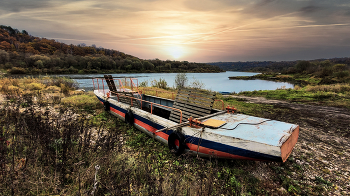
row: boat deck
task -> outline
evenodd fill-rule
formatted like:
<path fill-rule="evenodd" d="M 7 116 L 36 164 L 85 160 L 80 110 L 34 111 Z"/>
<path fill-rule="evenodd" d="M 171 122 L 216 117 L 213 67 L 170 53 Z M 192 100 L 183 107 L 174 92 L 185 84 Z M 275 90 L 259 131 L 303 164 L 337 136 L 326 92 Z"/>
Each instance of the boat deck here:
<path fill-rule="evenodd" d="M 216 156 L 222 158 L 277 161 L 286 161 L 297 141 L 299 132 L 299 126 L 293 124 L 235 113 L 220 113 L 216 116 L 207 117 L 208 120 L 224 121 L 224 124 L 217 128 L 203 127 L 194 127 L 186 125 L 181 126 L 181 133 L 186 139 L 186 147 L 189 152 L 197 154 L 201 156 Z M 108 99 L 106 96 L 107 91 L 95 90 L 96 95 L 102 103 L 106 102 L 110 102 L 110 109 L 112 113 L 123 120 L 125 120 L 126 115 L 131 112 L 134 116 L 134 120 L 133 124 L 140 130 L 162 142 L 168 144 L 169 135 L 175 132 L 174 126 L 179 126 L 178 122 L 169 120 L 170 112 L 168 107 L 175 101 L 154 96 L 142 95 L 142 109 L 139 107 L 130 107 L 130 104 L 123 103 L 118 101 L 118 97 L 111 95 Z M 216 113 L 218 110 L 212 109 L 211 113 Z M 163 129 L 167 127 L 171 129 Z"/>
<path fill-rule="evenodd" d="M 228 113 L 210 118 L 227 122 L 226 124 L 217 129 L 207 128 L 206 127 L 205 131 L 225 136 L 243 139 L 241 140 L 253 141 L 266 144 L 273 146 L 281 146 L 289 137 L 292 133 L 293 130 L 297 128 L 297 125 L 287 123 L 279 121 L 250 116 L 242 114 L 226 114 Z"/>

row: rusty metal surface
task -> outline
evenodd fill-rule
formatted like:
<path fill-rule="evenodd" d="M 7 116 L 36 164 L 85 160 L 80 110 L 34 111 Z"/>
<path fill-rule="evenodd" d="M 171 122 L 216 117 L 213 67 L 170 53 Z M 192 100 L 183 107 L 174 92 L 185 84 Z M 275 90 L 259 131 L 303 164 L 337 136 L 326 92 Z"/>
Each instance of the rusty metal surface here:
<path fill-rule="evenodd" d="M 222 120 L 228 123 L 217 129 L 206 128 L 206 131 L 221 135 L 235 138 L 239 138 L 245 140 L 252 141 L 274 146 L 281 146 L 289 137 L 295 128 L 299 127 L 293 124 L 267 119 L 240 114 L 227 114 L 227 113 L 211 118 L 213 119 Z"/>

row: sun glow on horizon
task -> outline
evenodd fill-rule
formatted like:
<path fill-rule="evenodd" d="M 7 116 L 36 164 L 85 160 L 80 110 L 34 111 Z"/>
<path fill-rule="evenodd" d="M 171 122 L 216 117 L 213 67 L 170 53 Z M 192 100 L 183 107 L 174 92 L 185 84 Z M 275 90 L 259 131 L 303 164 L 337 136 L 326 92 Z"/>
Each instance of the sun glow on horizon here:
<path fill-rule="evenodd" d="M 166 48 L 166 52 L 176 60 L 177 60 L 187 54 L 187 52 L 185 48 L 181 46 L 176 45 L 174 46 L 169 46 Z"/>

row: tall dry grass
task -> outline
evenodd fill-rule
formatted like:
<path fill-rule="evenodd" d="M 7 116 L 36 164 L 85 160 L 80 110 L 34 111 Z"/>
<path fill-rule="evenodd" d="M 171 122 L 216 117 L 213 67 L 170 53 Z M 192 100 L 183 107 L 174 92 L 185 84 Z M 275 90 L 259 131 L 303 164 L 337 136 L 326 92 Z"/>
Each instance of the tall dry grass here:
<path fill-rule="evenodd" d="M 176 97 L 177 90 L 173 89 L 167 89 L 167 90 L 155 87 L 139 87 L 139 90 L 141 90 L 143 94 L 154 96 L 156 96 L 168 99 L 175 99 Z"/>
<path fill-rule="evenodd" d="M 332 84 L 330 85 L 326 85 L 308 86 L 305 89 L 305 90 L 311 92 L 327 92 L 344 93 L 349 93 L 350 91 L 350 84 Z"/>
<path fill-rule="evenodd" d="M 0 93 L 5 94 L 19 95 L 22 94 L 32 94 L 36 91 L 52 92 L 52 91 L 56 92 L 59 91 L 63 94 L 68 95 L 70 91 L 77 89 L 78 85 L 76 82 L 70 79 L 58 77 L 51 77 L 46 76 L 42 77 L 36 78 L 31 77 L 17 78 L 0 78 Z"/>
<path fill-rule="evenodd" d="M 0 112 L 0 195 L 93 195 L 118 195 L 227 195 L 239 194 L 247 191 L 253 194 L 258 191 L 255 187 L 251 187 L 240 182 L 245 180 L 241 170 L 232 170 L 220 166 L 218 160 L 210 160 L 198 159 L 185 155 L 179 158 L 172 156 L 164 146 L 131 127 L 126 127 L 124 122 L 116 121 L 112 115 L 105 113 L 90 118 L 97 118 L 100 123 L 98 127 L 85 115 L 77 115 L 76 111 L 66 108 L 61 108 L 61 112 L 43 111 L 37 110 L 30 100 L 32 96 L 26 99 L 22 97 L 14 102 L 1 106 Z M 23 112 L 22 103 L 29 103 Z M 130 146 L 137 149 L 136 153 L 130 150 Z M 236 167 L 242 166 L 240 162 L 236 162 Z M 108 127 L 111 122 L 116 126 Z M 97 181 L 94 180 L 97 173 Z M 98 164 L 99 170 L 95 169 Z"/>

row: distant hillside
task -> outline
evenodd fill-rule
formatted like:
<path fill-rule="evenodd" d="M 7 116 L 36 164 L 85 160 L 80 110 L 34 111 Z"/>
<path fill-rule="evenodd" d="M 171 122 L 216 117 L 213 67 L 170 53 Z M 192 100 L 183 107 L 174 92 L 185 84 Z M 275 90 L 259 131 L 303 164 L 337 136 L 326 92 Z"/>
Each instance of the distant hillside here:
<path fill-rule="evenodd" d="M 217 66 L 226 71 L 250 71 L 254 68 L 261 67 L 266 67 L 276 62 L 270 61 L 260 61 L 242 62 L 238 61 L 240 62 L 218 62 L 208 63 L 208 64 Z"/>
<path fill-rule="evenodd" d="M 216 62 L 208 63 L 208 64 L 217 66 L 222 69 L 226 71 L 241 71 L 262 72 L 278 72 L 285 73 L 290 71 L 299 61 L 279 61 L 281 62 L 273 61 L 252 61 L 242 62 L 238 61 L 240 62 Z M 346 57 L 342 58 L 322 59 L 309 60 L 310 63 L 315 63 L 319 62 L 328 61 L 332 64 L 343 64 L 350 65 L 350 58 Z"/>
<path fill-rule="evenodd" d="M 0 25 L 0 69 L 6 70 L 11 74 L 29 74 L 52 73 L 104 73 L 108 72 L 113 73 L 136 72 L 218 72 L 223 71 L 216 66 L 203 63 L 194 63 L 186 61 L 172 61 L 168 60 L 164 61 L 158 59 L 144 60 L 124 53 L 116 50 L 106 49 L 101 47 L 97 48 L 95 45 L 87 46 L 85 44 L 73 45 L 69 45 L 50 39 L 35 37 L 30 35 L 24 30 L 20 31 L 9 26 Z"/>

